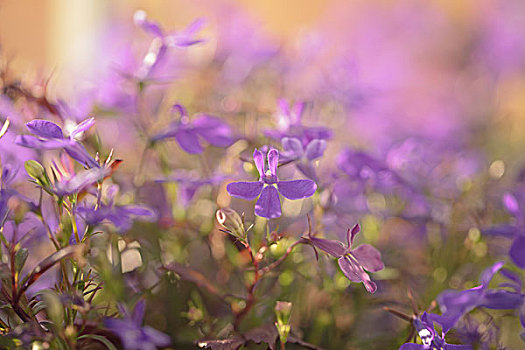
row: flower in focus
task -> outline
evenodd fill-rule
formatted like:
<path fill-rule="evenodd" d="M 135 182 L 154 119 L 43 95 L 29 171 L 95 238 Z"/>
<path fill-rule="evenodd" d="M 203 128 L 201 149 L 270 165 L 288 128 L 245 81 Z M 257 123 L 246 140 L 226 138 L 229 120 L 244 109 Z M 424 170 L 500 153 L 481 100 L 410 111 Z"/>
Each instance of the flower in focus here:
<path fill-rule="evenodd" d="M 424 350 L 422 349 L 434 350 L 473 349 L 471 345 L 455 345 L 446 343 L 444 338 L 446 333 L 444 330 L 440 336 L 434 329 L 433 314 L 429 314 L 425 312 L 419 317 L 416 317 L 413 321 L 414 326 L 423 344 L 406 343 L 401 346 L 399 350 Z"/>
<path fill-rule="evenodd" d="M 213 146 L 222 147 L 227 147 L 233 143 L 233 140 L 231 128 L 224 122 L 218 118 L 206 115 L 201 115 L 190 122 L 185 108 L 178 104 L 172 106 L 172 110 L 178 112 L 180 116 L 179 120 L 171 123 L 167 130 L 154 136 L 151 140 L 157 141 L 174 137 L 182 149 L 188 153 L 193 154 L 202 153 L 203 147 L 199 141 L 199 137 L 205 140 Z"/>
<path fill-rule="evenodd" d="M 362 282 L 368 292 L 373 293 L 377 290 L 377 285 L 371 280 L 369 275 L 364 270 L 375 272 L 382 270 L 384 267 L 380 252 L 375 248 L 368 244 L 363 244 L 352 250 L 352 244 L 355 237 L 360 230 L 359 225 L 355 225 L 352 229 L 347 231 L 347 245 L 339 241 L 323 239 L 309 235 L 307 238 L 312 245 L 337 258 L 339 266 L 344 274 L 350 281 L 357 282 Z"/>
<path fill-rule="evenodd" d="M 260 151 L 255 149 L 253 156 L 255 164 L 260 175 L 259 181 L 251 182 L 236 182 L 228 184 L 227 189 L 228 193 L 232 196 L 248 200 L 252 200 L 260 195 L 255 207 L 255 214 L 259 216 L 271 219 L 281 217 L 281 206 L 279 197 L 279 193 L 288 199 L 293 200 L 301 199 L 309 197 L 315 193 L 317 186 L 313 181 L 308 179 L 285 181 L 280 181 L 277 177 L 277 167 L 279 159 L 279 152 L 275 149 L 270 149 L 267 155 L 267 160 L 268 166 L 265 168 L 264 154 Z"/>
<path fill-rule="evenodd" d="M 112 318 L 106 318 L 104 323 L 107 328 L 120 337 L 123 346 L 125 350 L 154 350 L 160 347 L 165 347 L 169 345 L 171 341 L 169 336 L 149 326 L 142 326 L 145 310 L 145 302 L 142 300 L 136 304 L 132 314 L 123 306 L 119 304 L 119 310 L 124 317 L 120 319 Z"/>
<path fill-rule="evenodd" d="M 65 137 L 61 128 L 56 124 L 52 122 L 44 120 L 36 119 L 26 124 L 29 131 L 35 135 L 19 135 L 16 139 L 16 144 L 24 147 L 38 149 L 63 149 L 74 159 L 83 165 L 89 168 L 98 168 L 99 164 L 91 157 L 87 151 L 76 139 L 77 135 L 82 133 L 94 125 L 94 118 L 88 118 L 82 122 L 71 131 L 69 137 Z"/>

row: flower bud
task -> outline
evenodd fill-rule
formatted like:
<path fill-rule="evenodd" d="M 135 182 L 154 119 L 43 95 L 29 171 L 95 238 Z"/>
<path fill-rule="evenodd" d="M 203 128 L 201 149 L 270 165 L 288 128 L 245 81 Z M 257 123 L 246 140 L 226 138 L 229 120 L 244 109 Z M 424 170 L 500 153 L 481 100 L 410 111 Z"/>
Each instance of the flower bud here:
<path fill-rule="evenodd" d="M 228 233 L 242 240 L 246 239 L 246 232 L 244 226 L 243 221 L 240 215 L 234 210 L 230 208 L 224 208 L 217 210 L 216 215 L 217 220 L 221 226 L 225 228 Z"/>
<path fill-rule="evenodd" d="M 275 308 L 276 318 L 277 316 L 277 321 L 275 325 L 279 334 L 280 339 L 281 343 L 285 344 L 287 342 L 287 338 L 290 332 L 291 328 L 289 322 L 291 314 L 292 306 L 292 302 L 277 301 Z"/>

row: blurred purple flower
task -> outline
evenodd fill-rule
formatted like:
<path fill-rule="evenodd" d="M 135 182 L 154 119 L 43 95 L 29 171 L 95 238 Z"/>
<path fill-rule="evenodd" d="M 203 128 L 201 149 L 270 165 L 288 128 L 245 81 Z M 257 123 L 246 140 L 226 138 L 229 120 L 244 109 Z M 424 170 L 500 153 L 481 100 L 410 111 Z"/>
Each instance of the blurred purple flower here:
<path fill-rule="evenodd" d="M 286 137 L 281 140 L 283 151 L 281 154 L 281 162 L 289 162 L 293 161 L 298 169 L 307 177 L 317 182 L 318 180 L 314 167 L 312 163 L 313 161 L 322 157 L 326 148 L 326 140 L 315 139 L 308 142 L 306 146 L 297 138 L 293 137 Z"/>
<path fill-rule="evenodd" d="M 135 24 L 139 26 L 145 31 L 155 37 L 152 41 L 148 50 L 137 73 L 137 78 L 141 80 L 151 77 L 154 71 L 165 58 L 168 48 L 173 47 L 186 47 L 205 41 L 195 37 L 195 33 L 201 29 L 204 23 L 203 19 L 197 19 L 186 28 L 180 31 L 166 32 L 162 29 L 158 23 L 147 19 L 146 13 L 142 10 L 137 10 L 134 15 Z"/>
<path fill-rule="evenodd" d="M 153 136 L 152 140 L 157 141 L 169 138 L 175 138 L 182 149 L 188 153 L 193 154 L 202 153 L 203 148 L 198 138 L 202 138 L 212 145 L 219 147 L 227 147 L 232 144 L 234 140 L 232 135 L 232 131 L 228 124 L 224 122 L 219 118 L 206 115 L 201 115 L 190 122 L 185 108 L 178 104 L 172 106 L 172 110 L 180 114 L 179 120 L 170 124 L 166 131 Z"/>
<path fill-rule="evenodd" d="M 60 179 L 54 182 L 53 187 L 49 189 L 52 192 L 61 197 L 81 192 L 81 191 L 86 190 L 92 185 L 101 180 L 110 173 L 110 169 L 106 168 L 94 168 L 80 171 L 73 175 L 67 174 L 59 173 Z"/>
<path fill-rule="evenodd" d="M 124 317 L 120 319 L 112 318 L 106 318 L 104 321 L 105 326 L 119 337 L 125 350 L 154 350 L 160 347 L 166 347 L 172 342 L 169 336 L 149 326 L 142 326 L 145 310 L 145 304 L 144 300 L 140 300 L 136 305 L 132 313 L 129 312 L 127 308 L 121 305 L 118 306 L 120 312 Z"/>
<path fill-rule="evenodd" d="M 363 244 L 352 250 L 353 241 L 360 229 L 359 225 L 355 225 L 352 229 L 347 231 L 347 246 L 340 241 L 323 239 L 309 235 L 307 239 L 311 242 L 312 245 L 337 258 L 339 266 L 344 274 L 350 281 L 357 282 L 362 282 L 368 292 L 373 293 L 377 290 L 377 285 L 371 280 L 369 275 L 364 270 L 375 272 L 382 270 L 384 267 L 380 252 L 375 248 L 368 244 Z"/>
<path fill-rule="evenodd" d="M 297 102 L 290 106 L 287 101 L 281 98 L 278 102 L 277 124 L 277 128 L 273 130 L 266 130 L 265 134 L 269 137 L 279 140 L 285 137 L 295 137 L 302 141 L 304 147 L 311 141 L 316 139 L 321 140 L 329 140 L 332 136 L 332 132 L 328 128 L 322 127 L 308 127 L 303 125 L 302 122 L 306 102 Z"/>
<path fill-rule="evenodd" d="M 255 207 L 255 214 L 259 216 L 271 219 L 281 217 L 281 206 L 279 197 L 279 193 L 288 199 L 293 200 L 301 199 L 309 197 L 315 193 L 317 186 L 313 181 L 308 179 L 285 181 L 280 181 L 277 177 L 277 169 L 279 158 L 279 152 L 273 148 L 268 151 L 267 158 L 267 167 L 265 167 L 264 154 L 255 148 L 253 155 L 254 161 L 260 176 L 259 181 L 251 182 L 235 182 L 227 185 L 227 191 L 232 196 L 248 200 L 252 200 L 260 195 Z"/>
<path fill-rule="evenodd" d="M 416 317 L 413 322 L 415 328 L 423 344 L 406 343 L 401 346 L 399 350 L 442 350 L 465 349 L 463 350 L 474 349 L 469 345 L 455 345 L 446 343 L 444 338 L 446 333 L 443 329 L 441 336 L 434 330 L 434 315 L 424 312 L 420 317 Z"/>
<path fill-rule="evenodd" d="M 497 235 L 507 237 L 513 239 L 513 242 L 509 251 L 509 255 L 515 265 L 525 270 L 525 213 L 524 208 L 519 204 L 523 202 L 525 196 L 521 193 L 514 193 L 506 192 L 503 197 L 503 204 L 505 208 L 514 218 L 515 222 L 511 224 L 502 224 L 483 230 L 483 233 L 490 235 Z"/>
<path fill-rule="evenodd" d="M 489 289 L 488 286 L 494 275 L 501 269 L 504 264 L 503 262 L 497 262 L 492 266 L 484 270 L 480 278 L 480 285 L 476 287 L 463 291 L 447 290 L 438 295 L 437 300 L 443 313 L 440 316 L 435 314 L 435 320 L 441 324 L 445 333 L 452 328 L 463 315 L 478 307 L 482 307 L 492 309 L 514 309 L 521 305 L 523 301 L 521 294 L 499 289 Z"/>
<path fill-rule="evenodd" d="M 16 144 L 24 147 L 38 149 L 63 149 L 74 159 L 83 165 L 89 168 L 97 168 L 101 166 L 91 157 L 87 151 L 75 138 L 94 125 L 94 118 L 88 118 L 76 126 L 71 132 L 69 137 L 65 137 L 61 128 L 56 124 L 52 122 L 44 120 L 36 119 L 26 124 L 29 131 L 37 136 L 25 135 L 19 135 L 16 139 Z"/>
<path fill-rule="evenodd" d="M 115 206 L 111 205 L 102 205 L 97 208 L 84 206 L 75 208 L 80 217 L 85 220 L 86 224 L 94 226 L 99 224 L 107 220 L 114 224 L 118 232 L 122 233 L 130 229 L 135 217 L 139 217 L 146 220 L 151 220 L 155 218 L 155 213 L 150 209 L 144 206 L 134 205 Z"/>

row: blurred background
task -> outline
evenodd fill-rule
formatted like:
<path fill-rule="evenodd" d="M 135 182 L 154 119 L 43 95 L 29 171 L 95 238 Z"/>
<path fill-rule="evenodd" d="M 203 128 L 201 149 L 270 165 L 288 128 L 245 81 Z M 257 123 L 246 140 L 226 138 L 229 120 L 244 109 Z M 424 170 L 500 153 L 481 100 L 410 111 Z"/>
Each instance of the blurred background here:
<path fill-rule="evenodd" d="M 207 21 L 200 35 L 206 42 L 189 48 L 169 62 L 177 67 L 162 67 L 160 77 L 175 81 L 161 98 L 153 83 L 145 101 L 152 133 L 168 121 L 165 105 L 179 101 L 192 112 L 211 112 L 234 124 L 243 140 L 228 149 L 222 161 L 211 149 L 208 157 L 228 179 L 247 179 L 255 171 L 252 165 L 240 165 L 239 154 L 248 160 L 254 147 L 279 141 L 266 136 L 264 130 L 283 121 L 276 100 L 307 101 L 304 123 L 330 127 L 334 134 L 318 167 L 318 224 L 329 238 L 343 239 L 347 228 L 359 221 L 363 227 L 363 239 L 381 249 L 387 269 L 373 277 L 381 284 L 376 299 L 365 297 L 361 286 L 348 290 L 348 282 L 342 274 L 319 281 L 311 253 L 298 254 L 279 278 L 279 296 L 297 303 L 296 320 L 311 342 L 331 348 L 383 349 L 393 341 L 403 342 L 405 328 L 379 308 L 391 304 L 407 310 L 406 287 L 413 288 L 423 310 L 444 289 L 473 287 L 482 269 L 495 261 L 509 248 L 497 240 L 493 246 L 482 240 L 480 230 L 506 218 L 501 208 L 501 194 L 522 177 L 525 128 L 525 2 L 521 0 L 373 0 L 353 1 L 323 0 L 169 0 L 158 1 L 120 0 L 0 0 L 0 43 L 3 57 L 8 58 L 11 70 L 30 83 L 49 77 L 49 98 L 63 97 L 78 111 L 70 114 L 79 121 L 94 113 L 104 152 L 114 147 L 125 161 L 120 171 L 132 174 L 138 163 L 136 152 L 143 140 L 131 131 L 132 105 L 124 98 L 131 94 L 122 76 L 136 71 L 153 38 L 132 23 L 138 8 L 168 31 L 183 29 L 197 17 Z M 228 197 L 222 183 L 217 195 L 199 193 L 190 204 L 181 201 L 168 210 L 178 221 L 194 221 L 205 228 L 192 232 L 172 226 L 165 236 L 174 259 L 181 259 L 225 283 L 234 280 L 238 256 L 211 223 L 216 206 L 231 206 L 249 213 L 252 205 Z M 172 146 L 151 161 L 144 176 L 150 180 L 171 169 L 200 169 L 195 159 Z M 297 236 L 305 232 L 305 220 L 294 222 L 301 208 L 288 207 L 289 219 L 280 220 L 279 226 Z M 171 314 L 154 324 L 160 329 L 184 329 L 185 323 Z M 501 325 L 508 344 L 519 344 L 515 326 Z M 211 253 L 199 246 L 189 245 L 197 238 L 219 248 Z M 189 344 L 198 337 L 181 332 L 179 341 Z M 183 312 L 187 305 L 184 299 L 172 308 Z M 229 268 L 214 270 L 214 261 L 220 261 Z M 112 84 L 118 87 L 118 93 L 107 99 Z M 167 301 L 176 293 L 170 289 L 164 293 Z M 122 118 L 116 122 L 105 109 Z M 396 172 L 404 181 L 388 178 Z M 221 320 L 221 309 L 211 305 L 218 315 Z M 193 289 L 186 286 L 186 300 Z M 335 275 L 332 265 L 325 266 Z"/>

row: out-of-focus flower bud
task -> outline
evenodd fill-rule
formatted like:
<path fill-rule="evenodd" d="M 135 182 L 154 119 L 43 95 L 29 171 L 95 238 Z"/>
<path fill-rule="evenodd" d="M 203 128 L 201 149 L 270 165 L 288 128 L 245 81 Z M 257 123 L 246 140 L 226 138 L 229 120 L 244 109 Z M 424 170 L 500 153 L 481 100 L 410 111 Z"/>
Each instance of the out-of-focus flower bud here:
<path fill-rule="evenodd" d="M 230 208 L 223 208 L 216 211 L 216 216 L 217 220 L 221 226 L 225 227 L 225 231 L 241 240 L 246 240 L 246 232 L 243 221 L 240 215 L 234 210 Z"/>
<path fill-rule="evenodd" d="M 277 301 L 276 303 L 275 310 L 277 321 L 275 325 L 279 334 L 281 344 L 286 344 L 288 335 L 289 335 L 291 328 L 289 322 L 291 314 L 292 306 L 292 302 Z"/>

